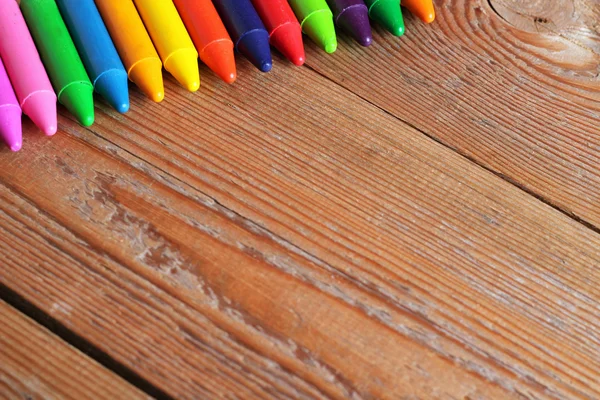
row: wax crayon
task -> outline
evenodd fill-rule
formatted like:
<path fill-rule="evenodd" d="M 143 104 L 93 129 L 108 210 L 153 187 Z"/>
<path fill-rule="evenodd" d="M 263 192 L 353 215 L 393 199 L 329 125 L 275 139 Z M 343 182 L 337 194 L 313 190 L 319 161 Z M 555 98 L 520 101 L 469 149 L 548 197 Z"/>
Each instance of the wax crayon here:
<path fill-rule="evenodd" d="M 328 53 L 333 53 L 337 48 L 337 41 L 333 19 L 333 15 L 325 0 L 288 0 L 296 16 L 299 21 L 303 32 L 309 36 L 315 43 Z"/>
<path fill-rule="evenodd" d="M 22 110 L 33 122 L 39 128 L 47 135 L 54 135 L 57 130 L 57 117 L 56 104 L 57 98 L 21 12 L 18 3 L 14 0 L 0 0 L 0 54 Z"/>
<path fill-rule="evenodd" d="M 185 25 L 199 53 L 200 59 L 216 74 L 224 81 L 228 83 L 233 83 L 236 78 L 236 67 L 234 53 L 234 45 L 226 29 L 211 0 L 173 0 Z"/>
<path fill-rule="evenodd" d="M 215 6 L 233 40 L 236 49 L 257 67 L 261 72 L 267 72 L 271 70 L 272 66 L 272 61 L 269 43 L 269 35 L 265 27 L 253 6 L 250 0 L 212 0 Z"/>
<path fill-rule="evenodd" d="M 94 87 L 95 91 L 105 98 L 111 106 L 121 113 L 128 111 L 129 107 L 129 100 L 127 74 L 105 26 L 93 0 L 56 0 L 56 2 Z"/>
<path fill-rule="evenodd" d="M 252 0 L 253 4 L 269 33 L 270 39 L 270 43 L 284 55 L 290 61 L 299 66 L 304 64 L 305 58 L 305 53 L 302 38 L 302 31 L 299 23 L 287 1 L 288 0 Z"/>
<path fill-rule="evenodd" d="M 401 8 L 398 0 L 364 0 L 369 10 L 369 17 L 381 25 L 387 30 L 396 36 L 402 36 L 405 31 L 405 27 Z"/>
<path fill-rule="evenodd" d="M 21 116 L 22 112 L 8 76 L 1 59 L 0 60 L 0 136 L 13 152 L 21 149 L 22 143 L 22 137 Z"/>
<path fill-rule="evenodd" d="M 372 34 L 369 19 L 368 9 L 363 0 L 326 0 L 333 13 L 336 24 L 342 28 L 352 36 L 357 42 L 363 46 L 369 46 L 372 42 Z"/>
<path fill-rule="evenodd" d="M 138 13 L 132 0 L 95 0 L 97 7 L 103 18 L 104 22 L 125 65 L 129 78 L 133 82 L 151 99 L 156 102 L 161 102 L 164 97 L 164 87 L 162 75 L 162 62 Z"/>
<path fill-rule="evenodd" d="M 55 0 L 21 0 L 20 7 L 49 76 L 55 91 L 58 95 L 58 101 L 66 107 L 77 119 L 82 125 L 88 126 L 94 123 L 93 86 L 89 79 L 84 67 L 58 9 Z"/>
<path fill-rule="evenodd" d="M 191 92 L 197 91 L 200 86 L 200 80 L 198 62 L 198 53 L 182 21 L 172 0 L 134 0 L 137 9 L 150 35 L 167 71 L 173 75 L 178 82 Z"/>
<path fill-rule="evenodd" d="M 435 19 L 435 11 L 433 3 L 433 0 L 402 0 L 401 3 L 402 6 L 407 8 L 410 12 L 419 18 L 426 23 L 432 23 Z"/>

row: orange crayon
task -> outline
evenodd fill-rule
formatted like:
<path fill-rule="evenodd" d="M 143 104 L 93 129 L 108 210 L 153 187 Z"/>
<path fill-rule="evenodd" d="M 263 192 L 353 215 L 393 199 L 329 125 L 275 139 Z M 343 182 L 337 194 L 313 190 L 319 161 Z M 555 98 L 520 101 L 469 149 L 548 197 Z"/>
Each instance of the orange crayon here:
<path fill-rule="evenodd" d="M 430 23 L 434 21 L 435 17 L 435 10 L 433 4 L 433 0 L 401 0 L 401 6 L 405 7 L 413 14 L 419 18 L 426 23 Z"/>
<path fill-rule="evenodd" d="M 236 68 L 234 54 L 234 45 L 224 25 L 211 0 L 174 0 L 176 7 L 199 53 L 200 59 L 216 74 L 224 81 L 228 83 L 233 83 L 236 78 Z"/>
<path fill-rule="evenodd" d="M 95 0 L 98 9 L 126 68 L 130 80 L 134 82 L 149 98 L 156 102 L 160 102 L 164 97 L 164 90 L 162 74 L 162 62 L 138 13 L 132 0 Z"/>

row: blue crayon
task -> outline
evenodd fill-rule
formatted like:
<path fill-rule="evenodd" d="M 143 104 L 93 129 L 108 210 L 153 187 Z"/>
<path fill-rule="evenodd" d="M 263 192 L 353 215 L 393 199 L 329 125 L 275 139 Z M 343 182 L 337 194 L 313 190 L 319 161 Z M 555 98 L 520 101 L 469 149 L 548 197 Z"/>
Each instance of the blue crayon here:
<path fill-rule="evenodd" d="M 269 42 L 269 35 L 258 14 L 249 0 L 213 0 L 213 3 L 216 8 L 234 43 L 236 49 L 248 59 L 259 69 L 264 72 L 270 71 L 272 67 L 272 60 Z"/>
<path fill-rule="evenodd" d="M 115 47 L 93 0 L 56 0 L 61 13 L 96 91 L 106 99 L 111 106 L 121 113 L 127 112 L 129 108 L 128 76 Z"/>

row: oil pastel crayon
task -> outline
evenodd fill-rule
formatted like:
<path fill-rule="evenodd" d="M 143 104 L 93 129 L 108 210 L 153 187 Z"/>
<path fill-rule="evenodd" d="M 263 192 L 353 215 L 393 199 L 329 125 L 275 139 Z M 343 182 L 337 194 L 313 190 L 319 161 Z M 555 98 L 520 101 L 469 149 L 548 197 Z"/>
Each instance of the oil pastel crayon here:
<path fill-rule="evenodd" d="M 363 46 L 369 46 L 372 42 L 372 34 L 370 25 L 368 9 L 363 0 L 326 0 L 333 13 L 336 24 L 342 28 L 352 36 L 357 42 Z"/>
<path fill-rule="evenodd" d="M 162 75 L 162 62 L 132 0 L 95 0 L 98 9 L 126 68 L 129 79 L 133 82 L 151 99 L 156 102 L 161 102 L 164 98 L 164 85 Z"/>
<path fill-rule="evenodd" d="M 261 71 L 266 72 L 270 71 L 272 67 L 272 60 L 269 43 L 269 35 L 265 27 L 253 6 L 250 0 L 212 0 L 215 6 L 233 40 L 236 49 Z"/>
<path fill-rule="evenodd" d="M 0 60 L 0 136 L 12 151 L 17 151 L 21 149 L 22 145 L 22 135 L 21 116 L 22 112 L 8 76 L 1 59 Z"/>
<path fill-rule="evenodd" d="M 55 0 L 94 87 L 95 91 L 101 95 L 114 108 L 121 113 L 127 112 L 129 108 L 129 100 L 127 74 L 103 21 L 93 0 Z"/>
<path fill-rule="evenodd" d="M 47 135 L 54 135 L 57 130 L 57 111 L 56 106 L 57 98 L 21 12 L 18 3 L 14 0 L 0 0 L 0 54 L 23 113 L 27 115 L 39 129 Z"/>
<path fill-rule="evenodd" d="M 81 125 L 88 126 L 93 125 L 94 119 L 93 86 L 89 79 L 78 53 L 58 9 L 55 0 L 21 0 L 20 7 L 40 54 L 60 103 L 64 105 L 76 118 Z"/>
<path fill-rule="evenodd" d="M 177 81 L 189 91 L 194 92 L 200 88 L 200 81 L 198 61 L 198 53 L 172 0 L 134 0 L 137 9 L 163 62 L 165 69 L 174 76 Z"/>
<path fill-rule="evenodd" d="M 401 9 L 398 0 L 364 0 L 369 10 L 369 17 L 385 28 L 385 29 L 396 36 L 402 36 L 405 31 L 405 26 Z"/>
<path fill-rule="evenodd" d="M 401 3 L 402 6 L 407 8 L 410 12 L 419 18 L 426 23 L 432 23 L 435 19 L 435 11 L 433 3 L 433 0 L 402 0 Z"/>
<path fill-rule="evenodd" d="M 253 4 L 269 33 L 270 39 L 270 43 L 278 50 L 289 60 L 298 66 L 303 65 L 305 60 L 305 53 L 302 38 L 302 29 L 290 6 L 286 0 L 252 0 Z"/>
<path fill-rule="evenodd" d="M 303 32 L 307 35 L 320 47 L 328 53 L 333 53 L 337 48 L 337 39 L 333 19 L 333 15 L 325 0 L 288 0 L 296 16 L 300 23 Z"/>
<path fill-rule="evenodd" d="M 198 51 L 201 60 L 205 64 L 226 83 L 233 83 L 237 76 L 234 52 L 234 45 L 220 17 L 211 0 L 174 0 L 177 9 Z"/>

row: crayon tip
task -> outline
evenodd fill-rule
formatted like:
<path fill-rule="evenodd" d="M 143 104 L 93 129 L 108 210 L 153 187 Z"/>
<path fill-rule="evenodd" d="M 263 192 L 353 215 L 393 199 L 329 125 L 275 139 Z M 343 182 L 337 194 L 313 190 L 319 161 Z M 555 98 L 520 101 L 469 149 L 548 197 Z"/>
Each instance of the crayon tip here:
<path fill-rule="evenodd" d="M 302 32 L 300 26 L 296 23 L 287 23 L 280 26 L 274 31 L 271 34 L 270 38 L 271 44 L 285 56 L 289 60 L 296 65 L 299 66 L 303 65 L 305 61 L 305 53 L 302 38 Z"/>
<path fill-rule="evenodd" d="M 413 0 L 405 0 L 401 2 L 401 5 L 405 7 L 412 13 L 424 22 L 429 24 L 435 20 L 435 9 L 432 0 L 421 0 L 417 1 Z"/>
<path fill-rule="evenodd" d="M 331 11 L 323 11 L 315 12 L 310 15 L 303 21 L 302 28 L 303 32 L 307 34 L 316 44 L 328 53 L 333 53 L 337 48 L 337 40 Z"/>
<path fill-rule="evenodd" d="M 74 82 L 63 88 L 59 95 L 59 102 L 64 105 L 71 114 L 74 115 L 81 125 L 86 126 L 91 126 L 94 121 L 93 85 L 83 82 Z"/>
<path fill-rule="evenodd" d="M 113 69 L 104 72 L 95 80 L 94 85 L 95 91 L 99 93 L 108 103 L 120 113 L 126 113 L 129 109 L 129 99 L 127 75 L 124 70 L 117 69 Z"/>
<path fill-rule="evenodd" d="M 374 3 L 373 3 L 369 10 L 369 16 L 391 33 L 396 36 L 402 36 L 405 32 L 405 26 L 401 9 L 397 0 L 380 0 Z"/>
<path fill-rule="evenodd" d="M 132 66 L 129 71 L 129 79 L 133 82 L 153 101 L 159 103 L 164 99 L 164 86 L 162 74 L 162 62 L 156 58 L 146 58 L 139 61 Z"/>
<path fill-rule="evenodd" d="M 366 47 L 372 44 L 372 35 L 367 7 L 364 3 L 349 7 L 339 14 L 336 21 L 338 25 L 344 29 L 361 45 Z"/>
<path fill-rule="evenodd" d="M 0 135 L 11 151 L 15 152 L 20 150 L 22 146 L 22 134 L 21 117 L 22 113 L 20 107 L 7 105 L 7 106 L 0 106 Z"/>
<path fill-rule="evenodd" d="M 57 99 L 55 93 L 49 90 L 47 91 L 39 91 L 32 94 L 23 101 L 21 105 L 22 110 L 43 133 L 48 136 L 54 135 L 57 131 L 57 108 L 56 103 Z"/>
<path fill-rule="evenodd" d="M 237 50 L 262 72 L 269 72 L 272 68 L 272 59 L 270 51 L 269 38 L 267 31 L 263 29 L 257 29 L 248 32 L 239 39 L 237 43 Z"/>
<path fill-rule="evenodd" d="M 181 49 L 171 54 L 164 62 L 165 69 L 184 87 L 190 92 L 194 92 L 198 90 L 200 86 L 200 80 L 198 62 L 198 55 L 195 49 Z"/>
<path fill-rule="evenodd" d="M 236 80 L 237 74 L 232 42 L 228 40 L 216 40 L 209 44 L 201 51 L 200 56 L 201 60 L 205 64 L 218 76 L 227 83 L 231 84 Z"/>

